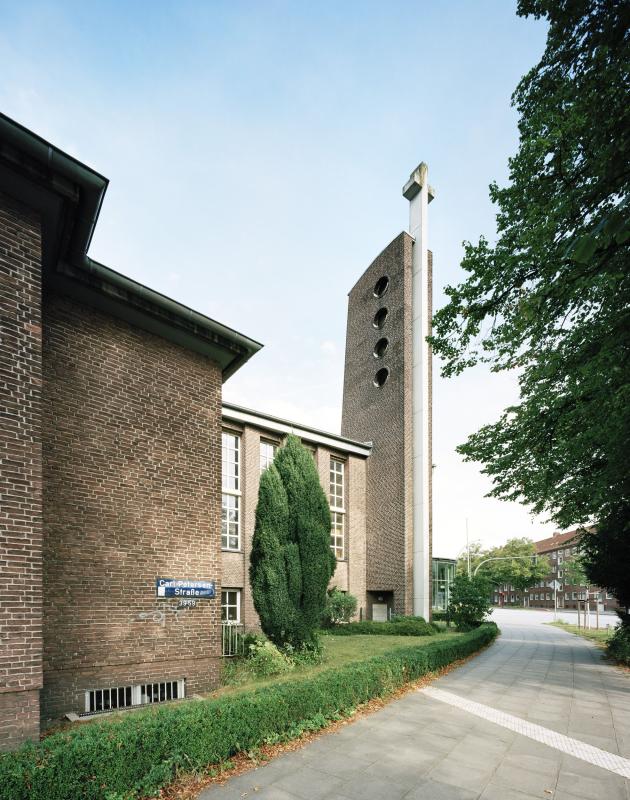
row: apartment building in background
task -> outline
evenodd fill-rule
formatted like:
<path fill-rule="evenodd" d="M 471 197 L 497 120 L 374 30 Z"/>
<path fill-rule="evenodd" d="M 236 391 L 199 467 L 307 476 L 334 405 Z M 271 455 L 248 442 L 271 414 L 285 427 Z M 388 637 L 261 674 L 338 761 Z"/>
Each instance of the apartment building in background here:
<path fill-rule="evenodd" d="M 563 533 L 554 533 L 552 537 L 535 542 L 536 551 L 539 556 L 545 556 L 550 562 L 550 572 L 546 577 L 524 591 L 519 590 L 510 585 L 506 584 L 495 587 L 493 597 L 493 604 L 503 606 L 523 606 L 533 608 L 554 609 L 556 601 L 558 608 L 575 609 L 589 598 L 595 609 L 595 602 L 601 612 L 615 611 L 619 606 L 617 600 L 609 593 L 595 586 L 588 586 L 585 582 L 577 583 L 570 567 L 571 562 L 578 553 L 579 538 L 582 534 L 579 529 Z M 553 598 L 556 591 L 557 597 Z"/>

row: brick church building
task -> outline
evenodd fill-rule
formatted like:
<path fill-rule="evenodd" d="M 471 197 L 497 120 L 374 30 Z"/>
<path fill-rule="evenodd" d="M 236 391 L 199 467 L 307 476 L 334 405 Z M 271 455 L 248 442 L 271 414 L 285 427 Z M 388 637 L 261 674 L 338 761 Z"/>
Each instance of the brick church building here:
<path fill-rule="evenodd" d="M 0 114 L 0 372 L 2 420 L 0 442 L 0 749 L 13 748 L 65 714 L 87 714 L 176 699 L 212 689 L 218 682 L 224 648 L 225 622 L 258 625 L 247 578 L 259 476 L 288 432 L 296 433 L 313 453 L 332 510 L 331 546 L 338 562 L 332 584 L 357 596 L 363 618 L 386 618 L 391 611 L 429 615 L 431 539 L 431 409 L 430 354 L 425 341 L 431 316 L 431 265 L 427 242 L 427 206 L 432 197 L 424 164 L 413 173 L 403 191 L 410 204 L 410 232 L 398 235 L 365 272 L 349 295 L 342 435 L 328 433 L 222 402 L 222 384 L 262 347 L 259 343 L 92 260 L 87 253 L 108 183 L 107 179 L 8 118 Z"/>

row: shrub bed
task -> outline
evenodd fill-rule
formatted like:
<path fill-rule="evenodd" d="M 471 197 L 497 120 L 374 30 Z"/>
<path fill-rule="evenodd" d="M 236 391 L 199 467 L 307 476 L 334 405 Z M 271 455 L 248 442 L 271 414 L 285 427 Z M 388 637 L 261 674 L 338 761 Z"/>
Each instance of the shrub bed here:
<path fill-rule="evenodd" d="M 178 774 L 220 763 L 238 752 L 253 749 L 264 743 L 290 739 L 305 730 L 323 727 L 330 721 L 350 713 L 359 704 L 372 698 L 385 696 L 406 683 L 473 653 L 493 640 L 499 631 L 493 623 L 485 625 L 460 637 L 432 642 L 424 647 L 409 647 L 300 680 L 282 683 L 240 694 L 155 708 L 94 722 L 52 735 L 35 745 L 27 745 L 17 751 L 0 755 L 0 799 L 5 800 L 114 800 L 154 794 Z"/>
<path fill-rule="evenodd" d="M 437 631 L 422 618 L 399 618 L 397 620 L 385 622 L 364 621 L 335 626 L 325 632 L 334 635 L 390 635 L 415 636 L 434 635 Z"/>

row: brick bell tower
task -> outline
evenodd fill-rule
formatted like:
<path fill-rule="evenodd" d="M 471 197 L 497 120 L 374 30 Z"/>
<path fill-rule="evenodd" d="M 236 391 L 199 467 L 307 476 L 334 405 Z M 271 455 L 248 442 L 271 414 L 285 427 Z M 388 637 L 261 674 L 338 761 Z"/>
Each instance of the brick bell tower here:
<path fill-rule="evenodd" d="M 349 293 L 345 360 L 342 435 L 374 444 L 367 473 L 367 562 L 368 618 L 381 619 L 391 613 L 412 613 L 429 619 L 431 606 L 432 468 L 432 413 L 431 350 L 425 339 L 431 332 L 432 296 L 432 255 L 428 250 L 428 205 L 435 195 L 428 183 L 428 166 L 421 162 L 403 188 L 403 195 L 409 202 L 409 232 L 402 231 L 374 260 Z"/>

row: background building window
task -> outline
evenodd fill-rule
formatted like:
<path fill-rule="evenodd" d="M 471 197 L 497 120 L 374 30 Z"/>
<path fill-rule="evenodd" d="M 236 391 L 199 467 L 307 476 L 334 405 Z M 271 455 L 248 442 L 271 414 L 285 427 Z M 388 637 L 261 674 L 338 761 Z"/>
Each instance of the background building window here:
<path fill-rule="evenodd" d="M 260 445 L 260 471 L 261 473 L 272 463 L 276 453 L 277 447 L 275 444 L 261 440 Z"/>
<path fill-rule="evenodd" d="M 344 481 L 345 463 L 337 459 L 330 458 L 330 489 L 329 494 L 331 513 L 331 548 L 336 558 L 341 561 L 344 557 L 344 530 L 345 526 Z"/>
<path fill-rule="evenodd" d="M 221 618 L 223 622 L 229 622 L 240 623 L 240 604 L 241 594 L 240 590 L 230 589 L 224 589 L 221 593 Z"/>
<path fill-rule="evenodd" d="M 223 431 L 222 439 L 222 548 L 229 550 L 240 550 L 240 436 Z"/>

